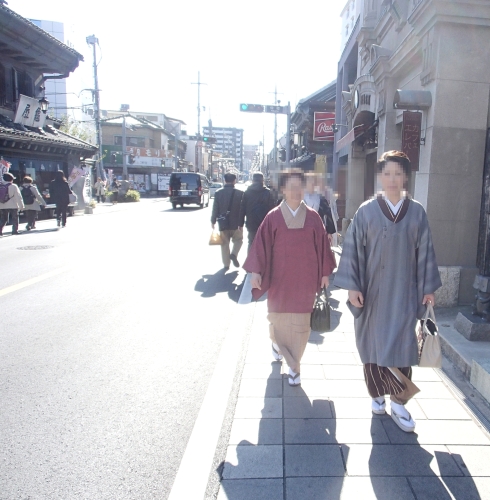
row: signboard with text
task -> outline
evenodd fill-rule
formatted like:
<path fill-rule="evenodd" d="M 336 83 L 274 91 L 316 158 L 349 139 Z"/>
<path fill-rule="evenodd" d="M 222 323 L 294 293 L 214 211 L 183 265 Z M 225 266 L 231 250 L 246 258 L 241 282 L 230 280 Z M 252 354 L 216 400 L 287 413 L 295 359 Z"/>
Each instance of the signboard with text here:
<path fill-rule="evenodd" d="M 403 114 L 402 137 L 402 151 L 409 157 L 412 171 L 418 171 L 419 169 L 420 146 L 422 113 L 420 112 L 404 111 Z"/>
<path fill-rule="evenodd" d="M 45 124 L 47 114 L 42 112 L 40 104 L 38 99 L 33 98 L 20 94 L 16 113 L 14 118 L 14 122 L 26 126 L 38 128 L 43 128 Z"/>
<path fill-rule="evenodd" d="M 331 142 L 334 141 L 334 133 L 333 129 L 335 122 L 335 113 L 331 112 L 315 112 L 314 115 L 313 141 L 327 141 Z"/>

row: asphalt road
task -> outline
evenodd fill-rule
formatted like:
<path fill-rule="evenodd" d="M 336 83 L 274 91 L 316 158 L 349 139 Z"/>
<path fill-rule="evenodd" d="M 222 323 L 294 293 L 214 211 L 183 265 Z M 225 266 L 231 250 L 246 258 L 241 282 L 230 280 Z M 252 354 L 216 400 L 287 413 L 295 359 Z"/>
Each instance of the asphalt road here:
<path fill-rule="evenodd" d="M 0 499 L 164 499 L 168 497 L 228 327 L 232 324 L 235 304 L 244 278 L 243 270 L 223 273 L 219 248 L 208 246 L 211 208 L 188 208 L 173 210 L 167 200 L 149 199 L 137 204 L 99 205 L 92 215 L 79 215 L 69 218 L 65 229 L 56 229 L 55 220 L 37 222 L 38 231 L 0 238 L 1 277 L 0 292 L 2 315 L 0 322 Z"/>

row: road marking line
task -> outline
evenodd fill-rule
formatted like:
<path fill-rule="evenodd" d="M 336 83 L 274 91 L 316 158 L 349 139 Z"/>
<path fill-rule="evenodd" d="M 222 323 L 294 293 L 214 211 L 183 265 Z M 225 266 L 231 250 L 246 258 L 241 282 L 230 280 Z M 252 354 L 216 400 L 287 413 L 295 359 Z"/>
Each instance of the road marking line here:
<path fill-rule="evenodd" d="M 68 267 L 63 267 L 38 276 L 11 286 L 0 290 L 0 297 L 32 285 L 49 278 L 57 275 L 69 269 Z"/>
<path fill-rule="evenodd" d="M 250 320 L 253 316 L 255 304 L 237 306 L 235 315 L 233 316 L 206 393 L 174 481 L 168 500 L 176 500 L 189 499 L 196 500 L 204 498 L 217 444 L 220 434 L 227 407 L 229 397 L 244 335 L 250 325 Z"/>

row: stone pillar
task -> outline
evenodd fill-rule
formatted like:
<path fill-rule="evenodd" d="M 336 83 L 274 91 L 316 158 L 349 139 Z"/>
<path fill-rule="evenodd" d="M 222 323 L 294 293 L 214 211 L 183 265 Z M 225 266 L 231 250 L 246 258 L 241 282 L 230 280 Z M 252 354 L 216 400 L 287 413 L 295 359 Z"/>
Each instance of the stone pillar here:
<path fill-rule="evenodd" d="M 346 218 L 350 221 L 359 207 L 364 201 L 365 165 L 365 154 L 360 147 L 353 143 L 352 144 L 351 154 L 349 157 L 349 162 L 347 170 L 347 177 Z"/>

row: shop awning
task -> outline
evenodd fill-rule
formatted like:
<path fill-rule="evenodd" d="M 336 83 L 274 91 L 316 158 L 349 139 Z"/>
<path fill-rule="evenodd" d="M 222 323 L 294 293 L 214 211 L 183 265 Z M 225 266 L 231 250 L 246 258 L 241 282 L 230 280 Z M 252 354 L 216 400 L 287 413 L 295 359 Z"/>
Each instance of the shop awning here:
<path fill-rule="evenodd" d="M 336 149 L 337 154 L 342 148 L 347 146 L 355 140 L 356 138 L 361 136 L 371 128 L 375 122 L 375 116 L 373 112 L 367 111 L 360 111 L 356 116 L 354 120 L 354 125 L 352 129 L 343 137 L 338 141 L 337 140 Z"/>
<path fill-rule="evenodd" d="M 355 129 L 353 128 L 337 142 L 336 147 L 336 151 L 337 153 L 343 148 L 353 142 L 355 138 Z"/>

